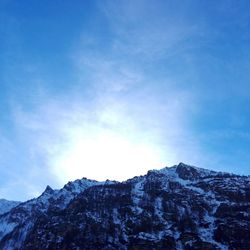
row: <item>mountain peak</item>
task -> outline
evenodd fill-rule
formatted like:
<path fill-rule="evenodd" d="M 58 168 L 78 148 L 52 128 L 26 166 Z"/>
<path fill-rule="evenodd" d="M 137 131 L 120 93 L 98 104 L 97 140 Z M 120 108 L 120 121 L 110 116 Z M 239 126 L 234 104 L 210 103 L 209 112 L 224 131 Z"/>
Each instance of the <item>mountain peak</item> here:
<path fill-rule="evenodd" d="M 200 178 L 200 175 L 198 171 L 194 168 L 189 166 L 182 163 L 181 163 L 177 166 L 176 171 L 177 175 L 178 174 L 181 179 L 188 180 L 194 180 Z"/>
<path fill-rule="evenodd" d="M 54 190 L 48 185 L 47 185 L 45 190 L 44 190 L 43 194 L 52 194 Z"/>
<path fill-rule="evenodd" d="M 99 182 L 95 180 L 88 179 L 84 177 L 85 178 L 74 180 L 76 181 L 71 181 L 64 185 L 63 189 L 67 190 L 74 193 L 79 193 L 80 191 L 92 186 L 100 184 L 99 183 Z"/>

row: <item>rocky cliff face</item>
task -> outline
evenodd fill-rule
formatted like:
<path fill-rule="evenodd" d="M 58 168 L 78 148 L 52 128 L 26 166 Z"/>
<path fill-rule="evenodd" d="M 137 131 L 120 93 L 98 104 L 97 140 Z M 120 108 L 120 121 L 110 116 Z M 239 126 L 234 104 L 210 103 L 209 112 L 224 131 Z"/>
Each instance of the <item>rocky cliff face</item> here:
<path fill-rule="evenodd" d="M 69 183 L 60 190 L 54 190 L 48 187 L 40 197 L 20 204 L 12 209 L 7 213 L 0 215 L 0 249 L 92 249 L 200 249 L 231 249 L 248 250 L 250 245 L 250 177 L 210 171 L 189 166 L 181 163 L 177 166 L 150 171 L 144 176 L 135 177 L 124 182 L 98 182 L 84 179 Z"/>

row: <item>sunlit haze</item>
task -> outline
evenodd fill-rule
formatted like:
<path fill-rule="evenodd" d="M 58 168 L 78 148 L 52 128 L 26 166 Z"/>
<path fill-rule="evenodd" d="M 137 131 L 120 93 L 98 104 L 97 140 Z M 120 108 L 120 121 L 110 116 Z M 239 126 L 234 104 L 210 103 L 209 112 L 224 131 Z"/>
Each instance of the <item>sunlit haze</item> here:
<path fill-rule="evenodd" d="M 64 182 L 66 178 L 73 180 L 78 178 L 84 174 L 90 178 L 100 180 L 107 179 L 124 180 L 134 175 L 145 174 L 145 169 L 150 169 L 154 167 L 162 166 L 162 162 L 160 162 L 161 156 L 153 147 L 144 143 L 137 142 L 124 137 L 103 131 L 100 135 L 95 135 L 92 137 L 85 137 L 76 139 L 69 148 L 66 147 L 61 153 L 61 157 L 58 158 L 54 164 L 54 171 L 62 173 L 60 175 Z"/>
<path fill-rule="evenodd" d="M 53 188 L 61 188 L 66 182 L 85 177 L 102 181 L 107 179 L 116 180 L 123 180 L 147 173 L 151 169 L 158 169 L 181 162 L 218 171 L 226 171 L 249 175 L 250 146 L 250 77 L 249 73 L 250 51 L 250 1 L 160 1 L 135 0 L 117 1 L 61 1 L 1 0 L 0 5 L 0 180 L 0 198 L 23 200 L 39 195 L 48 184 Z"/>

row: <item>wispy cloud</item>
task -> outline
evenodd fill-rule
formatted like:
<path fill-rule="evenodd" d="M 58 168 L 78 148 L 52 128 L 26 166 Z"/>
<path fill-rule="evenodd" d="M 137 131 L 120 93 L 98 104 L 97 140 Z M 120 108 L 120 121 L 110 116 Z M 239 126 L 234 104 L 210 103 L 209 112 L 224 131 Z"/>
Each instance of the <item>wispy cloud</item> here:
<path fill-rule="evenodd" d="M 167 164 L 172 165 L 180 161 L 196 164 L 204 161 L 204 153 L 195 135 L 190 128 L 190 121 L 196 108 L 196 94 L 192 88 L 183 87 L 183 81 L 188 80 L 182 75 L 173 78 L 173 74 L 156 74 L 154 69 L 165 63 L 170 64 L 173 55 L 180 54 L 191 45 L 190 40 L 197 35 L 198 27 L 187 18 L 180 20 L 169 11 L 165 14 L 161 7 L 164 1 L 160 1 L 156 5 L 149 1 L 144 5 L 145 1 L 121 1 L 118 5 L 110 1 L 101 1 L 98 6 L 108 31 L 112 34 L 109 41 L 104 44 L 102 35 L 91 34 L 83 32 L 80 40 L 74 44 L 69 56 L 76 75 L 70 86 L 70 91 L 66 93 L 56 93 L 50 89 L 42 76 L 35 71 L 30 72 L 29 81 L 36 83 L 27 100 L 23 101 L 14 97 L 11 105 L 13 122 L 18 143 L 13 150 L 19 150 L 19 156 L 24 152 L 26 160 L 19 164 L 27 164 L 27 169 L 23 166 L 19 172 L 28 172 L 25 180 L 13 174 L 13 178 L 19 186 L 22 182 L 30 196 L 36 193 L 50 181 L 57 187 L 70 180 L 83 177 L 102 179 L 106 178 L 125 179 L 137 174 L 144 174 L 148 169 L 163 167 Z M 13 186 L 13 182 L 9 182 L 0 192 L 7 194 Z M 37 183 L 29 186 L 25 186 L 26 182 Z M 158 68 L 156 72 L 162 73 Z"/>
<path fill-rule="evenodd" d="M 108 20 L 108 24 L 115 38 L 112 44 L 113 49 L 117 54 L 135 57 L 137 57 L 138 62 L 142 60 L 154 62 L 157 60 L 170 56 L 184 50 L 186 47 L 192 45 L 186 42 L 191 38 L 193 38 L 199 34 L 199 27 L 186 16 L 182 8 L 175 9 L 170 3 L 161 1 L 156 2 L 146 1 L 121 1 L 118 6 L 117 3 L 113 1 L 102 1 L 99 6 L 107 18 Z"/>
<path fill-rule="evenodd" d="M 37 159 L 42 158 L 44 166 L 30 166 L 30 170 L 39 173 L 43 167 L 46 173 L 54 176 L 60 186 L 68 180 L 84 176 L 101 179 L 111 177 L 115 179 L 125 179 L 134 174 L 141 174 L 151 168 L 163 167 L 165 163 L 174 164 L 180 159 L 190 159 L 189 153 L 192 152 L 193 158 L 200 157 L 199 148 L 192 135 L 188 134 L 186 129 L 186 109 L 188 98 L 184 93 L 173 93 L 165 95 L 166 101 L 162 102 L 152 97 L 147 97 L 150 92 L 142 92 L 136 93 L 132 92 L 136 95 L 124 100 L 109 93 L 97 98 L 96 102 L 92 103 L 72 96 L 66 102 L 63 98 L 57 100 L 43 99 L 37 107 L 30 112 L 18 108 L 15 112 L 16 123 L 23 138 L 26 142 L 30 150 L 30 154 L 35 157 L 30 158 L 32 165 Z M 131 166 L 124 167 L 122 157 L 133 157 L 130 161 Z M 144 161 L 140 161 L 141 154 L 151 158 L 147 165 L 143 166 Z M 105 162 L 106 157 L 112 160 L 112 166 L 108 166 L 109 161 Z M 107 146 L 115 152 L 107 151 Z M 103 151 L 107 155 L 97 155 Z M 96 151 L 96 155 L 89 155 Z M 175 100 L 175 98 L 183 101 Z"/>

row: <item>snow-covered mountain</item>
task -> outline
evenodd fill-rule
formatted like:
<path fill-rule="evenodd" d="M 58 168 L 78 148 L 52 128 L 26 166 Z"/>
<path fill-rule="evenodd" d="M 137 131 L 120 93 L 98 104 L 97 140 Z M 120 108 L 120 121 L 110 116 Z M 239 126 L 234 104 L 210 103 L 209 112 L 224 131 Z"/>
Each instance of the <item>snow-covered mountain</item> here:
<path fill-rule="evenodd" d="M 181 163 L 173 167 L 150 171 L 144 176 L 135 177 L 124 182 L 100 182 L 89 180 L 84 178 L 67 184 L 60 190 L 54 190 L 48 186 L 40 197 L 20 204 L 13 208 L 7 213 L 0 215 L 0 249 L 84 249 L 194 249 L 233 249 L 248 250 L 250 245 L 250 177 L 211 171 L 190 166 Z"/>
<path fill-rule="evenodd" d="M 5 199 L 0 199 L 0 215 L 10 211 L 12 208 L 17 206 L 17 205 L 21 203 L 21 202 L 14 201 L 10 201 Z"/>

